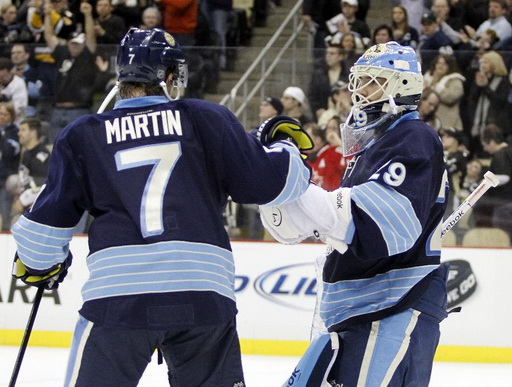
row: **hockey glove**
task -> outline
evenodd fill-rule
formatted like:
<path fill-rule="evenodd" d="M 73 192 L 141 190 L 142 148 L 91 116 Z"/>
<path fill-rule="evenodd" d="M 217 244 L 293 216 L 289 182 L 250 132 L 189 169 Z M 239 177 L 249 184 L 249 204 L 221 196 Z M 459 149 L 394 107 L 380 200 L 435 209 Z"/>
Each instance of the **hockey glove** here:
<path fill-rule="evenodd" d="M 256 131 L 256 135 L 263 145 L 268 146 L 275 142 L 284 140 L 291 141 L 301 151 L 309 150 L 313 148 L 313 142 L 307 133 L 299 122 L 291 118 L 284 116 L 278 116 L 271 118 L 262 123 Z"/>
<path fill-rule="evenodd" d="M 36 271 L 26 267 L 19 258 L 17 252 L 15 255 L 12 275 L 16 278 L 22 280 L 25 284 L 38 287 L 42 285 L 48 290 L 56 290 L 67 274 L 68 269 L 72 262 L 72 255 L 70 251 L 69 254 L 65 261 L 57 265 L 46 271 L 35 273 Z"/>

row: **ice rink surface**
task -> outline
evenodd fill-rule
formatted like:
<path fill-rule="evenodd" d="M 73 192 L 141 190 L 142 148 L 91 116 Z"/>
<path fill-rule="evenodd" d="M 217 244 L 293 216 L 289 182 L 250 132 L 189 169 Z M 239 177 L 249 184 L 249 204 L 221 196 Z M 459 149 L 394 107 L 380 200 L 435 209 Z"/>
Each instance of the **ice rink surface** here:
<path fill-rule="evenodd" d="M 450 363 L 435 362 L 430 387 L 512 387 L 512 364 Z M 16 386 L 23 387 L 55 387 L 62 386 L 67 359 L 68 349 L 45 348 L 39 347 L 28 347 L 23 360 Z M 284 382 L 299 360 L 295 357 L 260 356 L 252 355 L 243 355 L 243 361 L 247 387 L 280 387 Z M 0 346 L 0 386 L 3 387 L 8 385 L 19 348 L 10 346 Z M 166 366 L 157 364 L 155 356 L 138 385 L 142 387 L 166 387 Z"/>

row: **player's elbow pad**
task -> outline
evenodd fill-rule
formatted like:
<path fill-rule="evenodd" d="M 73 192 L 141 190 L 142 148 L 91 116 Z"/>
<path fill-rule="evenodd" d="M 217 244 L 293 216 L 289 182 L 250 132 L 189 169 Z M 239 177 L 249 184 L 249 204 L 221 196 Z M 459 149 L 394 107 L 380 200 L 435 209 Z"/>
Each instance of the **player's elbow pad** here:
<path fill-rule="evenodd" d="M 260 213 L 263 224 L 273 237 L 281 243 L 290 244 L 298 243 L 310 237 L 316 237 L 342 253 L 347 250 L 345 239 L 349 225 L 352 221 L 350 196 L 351 188 L 340 188 L 333 192 L 326 191 L 311 183 L 305 193 L 295 201 L 284 205 L 274 206 L 260 206 Z"/>

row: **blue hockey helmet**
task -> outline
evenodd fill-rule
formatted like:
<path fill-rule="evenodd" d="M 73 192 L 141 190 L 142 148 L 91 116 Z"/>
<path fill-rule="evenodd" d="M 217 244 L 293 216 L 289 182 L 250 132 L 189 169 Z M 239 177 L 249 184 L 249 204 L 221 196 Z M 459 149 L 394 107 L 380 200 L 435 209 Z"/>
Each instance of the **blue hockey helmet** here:
<path fill-rule="evenodd" d="M 401 45 L 392 41 L 370 47 L 355 63 L 349 76 L 349 89 L 352 93 L 353 106 L 346 123 L 341 125 L 343 151 L 346 156 L 357 153 L 365 149 L 400 116 L 403 112 L 416 110 L 423 90 L 423 77 L 420 64 L 414 50 L 410 47 Z"/>
<path fill-rule="evenodd" d="M 132 28 L 126 34 L 122 40 L 117 55 L 117 69 L 119 76 L 119 81 L 125 82 L 153 83 L 158 84 L 165 81 L 169 73 L 173 72 L 173 86 L 178 87 L 186 87 L 188 79 L 188 71 L 183 52 L 171 34 L 161 29 L 157 28 L 149 30 L 144 30 L 136 28 Z"/>

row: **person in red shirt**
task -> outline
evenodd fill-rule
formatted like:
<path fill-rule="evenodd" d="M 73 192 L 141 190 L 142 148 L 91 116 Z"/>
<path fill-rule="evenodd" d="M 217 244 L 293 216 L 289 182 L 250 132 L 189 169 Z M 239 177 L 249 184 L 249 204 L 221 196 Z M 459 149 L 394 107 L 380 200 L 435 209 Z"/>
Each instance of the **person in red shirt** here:
<path fill-rule="evenodd" d="M 198 0 L 157 0 L 156 4 L 160 6 L 162 14 L 163 20 L 162 24 L 165 30 L 171 34 L 181 46 L 195 46 L 195 32 L 197 24 L 198 4 Z"/>
<path fill-rule="evenodd" d="M 326 137 L 329 131 L 314 126 L 308 131 L 315 145 L 312 151 L 308 155 L 308 163 L 313 170 L 312 179 L 315 183 L 324 189 L 329 191 L 333 191 L 339 188 L 342 180 L 343 175 L 348 163 L 343 156 L 340 146 L 330 144 Z"/>

